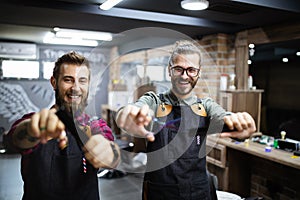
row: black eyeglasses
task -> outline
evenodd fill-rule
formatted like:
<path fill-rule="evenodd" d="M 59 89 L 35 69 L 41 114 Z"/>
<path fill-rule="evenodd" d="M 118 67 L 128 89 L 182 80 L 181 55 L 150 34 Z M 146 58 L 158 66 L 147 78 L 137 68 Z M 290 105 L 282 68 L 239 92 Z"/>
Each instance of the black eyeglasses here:
<path fill-rule="evenodd" d="M 192 67 L 184 68 L 180 66 L 174 66 L 170 68 L 173 76 L 181 76 L 185 73 L 183 72 L 186 72 L 188 76 L 193 77 L 194 77 L 198 76 L 200 69 Z"/>

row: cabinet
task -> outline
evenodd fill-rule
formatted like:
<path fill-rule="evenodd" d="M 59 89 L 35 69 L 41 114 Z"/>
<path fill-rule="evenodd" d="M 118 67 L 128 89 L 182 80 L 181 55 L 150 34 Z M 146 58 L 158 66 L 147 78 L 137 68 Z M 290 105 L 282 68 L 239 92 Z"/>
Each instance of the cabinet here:
<path fill-rule="evenodd" d="M 208 139 L 206 143 L 206 147 L 207 157 L 206 155 L 207 163 L 207 167 L 210 173 L 215 174 L 218 178 L 218 190 L 228 191 L 228 185 L 229 185 L 228 181 L 228 177 L 229 169 L 226 162 L 227 160 L 226 150 L 226 146 L 222 144 L 219 144 L 214 141 L 212 141 Z"/>
<path fill-rule="evenodd" d="M 250 140 L 249 143 L 240 142 L 236 142 L 229 138 L 220 138 L 216 135 L 209 135 L 207 138 L 207 143 L 206 147 L 207 153 L 207 164 L 209 172 L 215 174 L 218 178 L 218 189 L 236 194 L 243 197 L 256 196 L 262 196 L 266 199 L 276 199 L 276 197 L 281 197 L 278 199 L 284 199 L 283 197 L 287 197 L 286 199 L 300 199 L 300 181 L 300 158 L 292 158 L 293 153 L 277 149 L 272 148 L 271 152 L 265 152 L 265 148 L 267 145 L 254 142 Z"/>
<path fill-rule="evenodd" d="M 254 119 L 256 124 L 257 130 L 257 132 L 260 132 L 261 112 L 261 106 L 262 94 L 263 90 L 228 90 L 224 91 L 220 91 L 220 105 L 226 110 L 232 112 L 240 112 L 244 111 L 249 113 Z"/>

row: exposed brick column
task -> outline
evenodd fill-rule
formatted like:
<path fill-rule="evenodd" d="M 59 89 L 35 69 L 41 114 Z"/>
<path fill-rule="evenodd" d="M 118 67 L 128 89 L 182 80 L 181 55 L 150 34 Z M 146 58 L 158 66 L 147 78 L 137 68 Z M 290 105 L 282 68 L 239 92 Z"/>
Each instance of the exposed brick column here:
<path fill-rule="evenodd" d="M 201 80 L 199 81 L 195 90 L 199 97 L 203 97 L 208 96 L 218 101 L 220 81 L 221 74 L 228 74 L 235 73 L 235 56 L 234 39 L 232 35 L 222 34 L 213 34 L 215 35 L 204 36 L 199 42 L 199 43 L 203 49 L 203 54 L 202 71 Z"/>

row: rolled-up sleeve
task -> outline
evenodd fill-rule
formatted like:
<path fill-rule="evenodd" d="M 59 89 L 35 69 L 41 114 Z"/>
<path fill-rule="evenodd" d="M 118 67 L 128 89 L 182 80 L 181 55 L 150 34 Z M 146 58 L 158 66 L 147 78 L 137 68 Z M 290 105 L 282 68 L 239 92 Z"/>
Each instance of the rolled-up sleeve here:
<path fill-rule="evenodd" d="M 32 152 L 35 147 L 30 149 L 21 149 L 17 147 L 13 144 L 13 134 L 19 124 L 23 121 L 27 119 L 31 118 L 31 116 L 35 113 L 33 112 L 31 113 L 25 114 L 24 116 L 13 123 L 8 133 L 8 148 L 13 151 L 18 152 L 24 155 L 29 154 Z"/>
<path fill-rule="evenodd" d="M 224 116 L 227 115 L 227 112 L 218 104 L 212 99 L 210 98 L 204 98 L 202 102 L 210 119 L 210 123 L 207 134 L 210 134 L 221 133 L 223 129 L 224 125 Z"/>
<path fill-rule="evenodd" d="M 111 129 L 103 119 L 100 119 L 92 121 L 90 126 L 91 126 L 92 135 L 93 134 L 101 134 L 107 139 L 111 141 L 114 141 L 114 137 Z"/>

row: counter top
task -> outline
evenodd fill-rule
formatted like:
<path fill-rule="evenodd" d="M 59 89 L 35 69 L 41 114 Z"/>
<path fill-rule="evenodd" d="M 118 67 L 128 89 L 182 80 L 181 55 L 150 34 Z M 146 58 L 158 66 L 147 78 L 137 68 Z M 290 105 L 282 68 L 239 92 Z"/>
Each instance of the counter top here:
<path fill-rule="evenodd" d="M 221 138 L 216 135 L 211 135 L 206 139 L 211 143 L 215 143 L 221 144 L 227 147 L 234 149 L 265 159 L 282 164 L 288 166 L 298 169 L 300 169 L 300 157 L 293 156 L 293 153 L 278 149 L 274 149 L 273 146 L 271 152 L 265 152 L 265 147 L 267 147 L 267 145 L 262 144 L 254 142 L 250 140 L 248 144 L 244 142 L 236 142 L 233 140 L 229 138 Z"/>
<path fill-rule="evenodd" d="M 250 93 L 248 92 L 252 93 L 250 92 L 255 93 L 261 93 L 265 91 L 262 89 L 258 89 L 246 90 L 242 90 L 238 89 L 236 90 L 221 90 L 221 92 L 230 93 Z"/>

